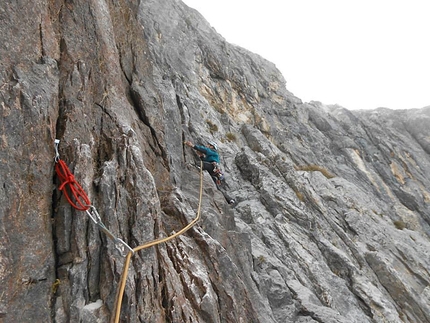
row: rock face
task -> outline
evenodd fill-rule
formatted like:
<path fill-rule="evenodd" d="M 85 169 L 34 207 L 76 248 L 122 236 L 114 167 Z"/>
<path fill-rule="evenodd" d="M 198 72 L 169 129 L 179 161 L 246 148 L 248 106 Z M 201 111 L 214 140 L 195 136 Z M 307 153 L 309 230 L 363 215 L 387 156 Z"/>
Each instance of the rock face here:
<path fill-rule="evenodd" d="M 58 178 L 54 172 L 54 139 L 60 139 L 59 153 L 86 192 L 109 232 L 134 247 L 178 231 L 195 217 L 199 200 L 199 172 L 193 165 L 197 160 L 195 153 L 183 144 L 184 139 L 203 144 L 208 140 L 217 140 L 229 191 L 238 201 L 235 207 L 229 206 L 205 173 L 201 221 L 186 234 L 166 243 L 133 254 L 120 313 L 120 322 L 321 322 L 430 322 L 430 136 L 430 109 L 395 111 L 384 109 L 352 112 L 337 106 L 327 106 L 318 102 L 304 103 L 286 89 L 285 80 L 273 64 L 246 50 L 227 43 L 198 13 L 178 0 L 84 0 L 3 0 L 0 5 L 0 104 L 1 108 L 0 195 L 0 322 L 113 322 L 117 291 L 125 260 L 112 241 L 84 212 L 73 209 L 58 188 Z"/>

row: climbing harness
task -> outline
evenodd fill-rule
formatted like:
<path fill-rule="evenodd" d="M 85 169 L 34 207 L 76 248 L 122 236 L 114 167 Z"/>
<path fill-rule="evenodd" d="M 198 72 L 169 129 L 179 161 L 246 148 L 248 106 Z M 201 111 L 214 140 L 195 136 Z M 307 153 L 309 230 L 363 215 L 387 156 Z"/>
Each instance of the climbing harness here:
<path fill-rule="evenodd" d="M 86 212 L 89 217 L 114 243 L 115 248 L 119 251 L 121 255 L 125 256 L 125 251 L 127 248 L 129 252 L 133 252 L 133 249 L 125 242 L 121 239 L 116 237 L 111 231 L 109 231 L 102 221 L 97 209 L 92 205 L 88 196 L 79 183 L 76 181 L 74 176 L 64 161 L 60 157 L 58 147 L 61 140 L 55 139 L 54 143 L 55 147 L 55 171 L 61 183 L 59 189 L 64 195 L 71 206 L 77 210 Z"/>
<path fill-rule="evenodd" d="M 214 167 L 212 173 L 214 174 L 210 176 L 213 176 L 217 185 L 221 185 L 221 183 L 224 179 L 224 174 L 221 169 L 218 163 L 216 162 L 214 162 L 212 163 Z"/>
<path fill-rule="evenodd" d="M 114 323 L 118 323 L 120 318 L 122 300 L 124 292 L 129 268 L 132 255 L 139 251 L 171 240 L 183 234 L 196 224 L 200 220 L 201 210 L 201 206 L 203 191 L 203 161 L 200 162 L 200 185 L 198 206 L 195 218 L 187 225 L 177 232 L 167 237 L 155 239 L 137 247 L 132 248 L 122 240 L 114 236 L 103 223 L 97 210 L 91 203 L 87 195 L 80 185 L 76 181 L 73 175 L 67 166 L 60 158 L 58 148 L 60 140 L 55 139 L 55 167 L 57 175 L 61 182 L 59 189 L 62 190 L 67 200 L 71 206 L 78 210 L 86 212 L 89 217 L 109 238 L 113 240 L 117 249 L 124 255 L 124 250 L 120 248 L 122 246 L 129 250 L 126 256 L 120 281 L 117 292 L 114 313 Z"/>

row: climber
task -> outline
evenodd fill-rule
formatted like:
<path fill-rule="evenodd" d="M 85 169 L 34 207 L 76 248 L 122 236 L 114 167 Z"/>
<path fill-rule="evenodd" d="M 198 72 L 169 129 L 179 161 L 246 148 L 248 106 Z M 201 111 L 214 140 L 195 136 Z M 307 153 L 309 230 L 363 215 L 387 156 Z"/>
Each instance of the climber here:
<path fill-rule="evenodd" d="M 185 142 L 186 145 L 195 149 L 199 157 L 203 163 L 203 170 L 205 170 L 209 173 L 215 184 L 218 190 L 222 193 L 228 204 L 235 204 L 235 200 L 228 195 L 225 190 L 225 179 L 219 167 L 220 158 L 217 150 L 218 148 L 216 143 L 212 141 L 208 142 L 207 146 L 195 145 L 190 141 Z"/>

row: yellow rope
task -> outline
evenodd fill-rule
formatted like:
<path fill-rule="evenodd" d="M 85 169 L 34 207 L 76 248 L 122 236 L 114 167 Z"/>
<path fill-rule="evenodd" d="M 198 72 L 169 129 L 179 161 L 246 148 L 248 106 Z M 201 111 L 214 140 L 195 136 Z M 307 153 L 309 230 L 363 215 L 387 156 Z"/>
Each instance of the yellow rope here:
<path fill-rule="evenodd" d="M 200 166 L 200 184 L 199 199 L 197 213 L 195 219 L 186 226 L 179 231 L 167 237 L 163 238 L 156 239 L 134 248 L 132 253 L 131 251 L 127 254 L 120 282 L 119 287 L 116 298 L 116 304 L 114 310 L 115 315 L 113 323 L 118 323 L 120 318 L 122 300 L 125 288 L 131 257 L 133 253 L 168 241 L 173 239 L 189 230 L 192 227 L 198 222 L 200 218 L 201 208 L 202 195 L 203 191 L 203 164 L 201 161 Z"/>

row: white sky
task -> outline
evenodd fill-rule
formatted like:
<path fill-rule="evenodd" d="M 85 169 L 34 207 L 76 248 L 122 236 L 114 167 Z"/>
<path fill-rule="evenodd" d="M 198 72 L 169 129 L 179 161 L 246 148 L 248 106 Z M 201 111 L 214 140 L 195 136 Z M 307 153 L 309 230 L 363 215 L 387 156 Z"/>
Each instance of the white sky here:
<path fill-rule="evenodd" d="M 189 6 L 200 12 L 216 30 L 220 34 L 230 43 L 236 44 L 260 55 L 276 64 L 287 81 L 287 89 L 305 102 L 313 100 L 320 101 L 325 104 L 339 104 L 348 109 L 373 109 L 379 107 L 398 109 L 420 108 L 430 105 L 430 0 L 240 0 L 182 0 Z"/>

